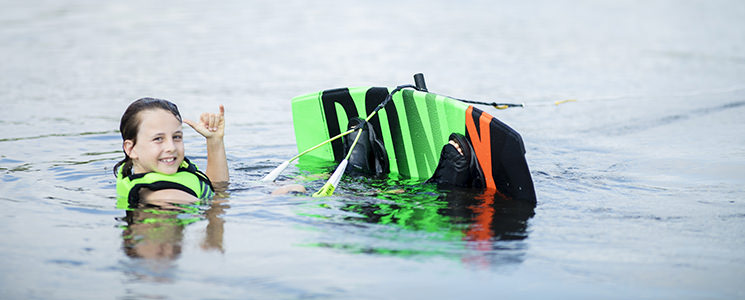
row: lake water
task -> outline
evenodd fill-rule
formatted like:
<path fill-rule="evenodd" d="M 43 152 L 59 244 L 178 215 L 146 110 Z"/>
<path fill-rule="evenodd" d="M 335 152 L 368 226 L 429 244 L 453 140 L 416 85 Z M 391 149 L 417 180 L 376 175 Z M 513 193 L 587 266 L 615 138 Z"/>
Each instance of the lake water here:
<path fill-rule="evenodd" d="M 0 16 L 0 204 L 0 299 L 249 299 L 451 299 L 472 298 L 745 299 L 745 117 L 745 1 L 366 1 L 223 1 L 216 5 L 197 1 L 29 1 L 5 1 Z M 411 74 L 424 72 L 430 91 L 469 99 L 527 103 L 526 107 L 499 111 L 481 107 L 522 134 L 539 201 L 534 211 L 469 192 L 442 194 L 422 186 L 399 184 L 404 193 L 376 192 L 386 187 L 347 177 L 335 197 L 270 196 L 273 186 L 255 182 L 282 161 L 296 154 L 289 99 L 302 94 L 346 86 L 393 86 L 412 83 Z M 225 104 L 231 183 L 227 194 L 204 206 L 178 214 L 141 210 L 128 213 L 116 208 L 113 165 L 122 157 L 118 121 L 129 102 L 146 95 L 175 101 L 187 119 Z M 202 139 L 191 130 L 185 135 L 187 155 L 204 169 L 206 152 Z M 296 177 L 304 172 L 294 165 L 285 172 L 284 182 L 300 182 L 314 191 L 323 181 Z M 530 106 L 562 99 L 579 100 L 558 106 Z"/>

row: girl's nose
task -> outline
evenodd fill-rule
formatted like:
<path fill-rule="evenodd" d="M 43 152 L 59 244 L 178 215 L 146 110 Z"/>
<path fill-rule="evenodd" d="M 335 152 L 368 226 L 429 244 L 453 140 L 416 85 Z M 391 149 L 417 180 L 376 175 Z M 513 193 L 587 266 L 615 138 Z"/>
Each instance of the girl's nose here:
<path fill-rule="evenodd" d="M 164 150 L 170 152 L 172 152 L 176 150 L 176 147 L 175 142 L 173 138 L 169 138 L 164 144 Z"/>

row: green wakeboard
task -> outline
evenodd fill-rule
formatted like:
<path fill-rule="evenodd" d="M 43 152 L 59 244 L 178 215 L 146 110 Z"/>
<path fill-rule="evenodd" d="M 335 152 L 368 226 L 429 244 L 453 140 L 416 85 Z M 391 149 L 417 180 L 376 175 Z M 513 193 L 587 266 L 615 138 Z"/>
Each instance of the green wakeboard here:
<path fill-rule="evenodd" d="M 536 198 L 532 180 L 524 155 L 525 151 L 521 136 L 511 128 L 492 116 L 470 105 L 449 97 L 416 90 L 405 89 L 393 95 L 393 99 L 369 121 L 373 125 L 377 136 L 382 138 L 388 155 L 391 174 L 405 179 L 426 180 L 432 176 L 438 164 L 441 149 L 446 144 L 451 133 L 458 133 L 467 137 L 472 144 L 486 180 L 487 189 L 494 190 L 508 197 L 528 200 L 534 203 Z M 366 118 L 388 95 L 391 89 L 380 87 L 358 87 L 327 90 L 292 98 L 292 113 L 297 146 L 299 151 L 303 151 L 346 131 L 349 120 L 356 117 Z M 301 161 L 311 159 L 339 163 L 346 155 L 342 141 L 338 139 L 300 157 Z"/>

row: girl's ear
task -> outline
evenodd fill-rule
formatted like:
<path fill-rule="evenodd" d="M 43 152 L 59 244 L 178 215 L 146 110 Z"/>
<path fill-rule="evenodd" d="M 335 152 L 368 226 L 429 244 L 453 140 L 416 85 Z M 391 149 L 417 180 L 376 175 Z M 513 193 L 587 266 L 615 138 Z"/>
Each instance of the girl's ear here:
<path fill-rule="evenodd" d="M 134 146 L 134 142 L 131 140 L 125 140 L 123 143 L 123 149 L 125 153 L 129 158 L 134 159 L 136 158 L 136 152 L 135 154 L 133 150 Z"/>

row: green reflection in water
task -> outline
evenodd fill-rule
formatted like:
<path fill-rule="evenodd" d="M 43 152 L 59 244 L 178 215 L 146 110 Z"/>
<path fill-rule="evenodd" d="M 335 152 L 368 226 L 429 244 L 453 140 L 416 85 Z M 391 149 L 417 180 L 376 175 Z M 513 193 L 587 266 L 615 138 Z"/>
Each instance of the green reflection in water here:
<path fill-rule="evenodd" d="M 324 241 L 305 244 L 307 246 L 329 248 L 352 253 L 379 254 L 405 257 L 416 256 L 445 256 L 473 260 L 473 252 L 508 253 L 509 259 L 499 258 L 500 261 L 518 262 L 525 244 L 514 244 L 527 238 L 528 219 L 534 215 L 534 207 L 529 204 L 507 198 L 497 192 L 479 190 L 453 189 L 447 190 L 439 189 L 433 184 L 395 178 L 375 179 L 349 176 L 344 179 L 341 192 L 336 198 L 340 203 L 317 202 L 313 207 L 330 209 L 330 214 L 319 213 L 303 215 L 326 220 L 338 220 L 339 211 L 343 211 L 342 223 L 336 226 L 369 224 L 355 230 L 366 238 L 349 241 Z M 488 261 L 483 258 L 476 261 Z"/>

